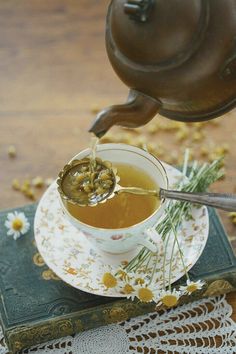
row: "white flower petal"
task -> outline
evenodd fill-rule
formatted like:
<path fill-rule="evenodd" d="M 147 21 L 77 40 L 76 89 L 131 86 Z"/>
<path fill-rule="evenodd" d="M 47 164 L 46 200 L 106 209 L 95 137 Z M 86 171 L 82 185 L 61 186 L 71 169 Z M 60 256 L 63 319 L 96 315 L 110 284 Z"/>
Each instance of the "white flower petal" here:
<path fill-rule="evenodd" d="M 177 297 L 179 300 L 179 298 L 182 294 L 181 292 L 176 290 L 177 289 L 172 289 L 171 291 L 169 290 L 163 290 L 160 292 L 160 296 L 161 298 L 168 295 L 172 295 Z"/>
<path fill-rule="evenodd" d="M 15 214 L 13 213 L 8 213 L 7 217 L 9 221 L 11 221 L 15 219 Z"/>
<path fill-rule="evenodd" d="M 20 231 L 22 235 L 23 235 L 27 233 L 29 229 L 29 227 L 23 227 Z"/>
<path fill-rule="evenodd" d="M 30 228 L 30 224 L 28 222 L 24 222 L 23 225 L 24 226 L 21 228 L 26 228 L 28 230 Z"/>
<path fill-rule="evenodd" d="M 129 294 L 126 295 L 127 299 L 131 299 L 132 301 L 136 298 L 134 297 L 137 297 L 137 294 L 133 293 Z"/>
<path fill-rule="evenodd" d="M 180 286 L 179 291 L 184 292 L 188 291 L 187 290 L 187 286 Z"/>
<path fill-rule="evenodd" d="M 11 222 L 8 220 L 6 220 L 4 224 L 6 226 L 4 227 L 11 228 L 12 226 L 12 222 Z"/>
<path fill-rule="evenodd" d="M 13 236 L 14 240 L 17 240 L 20 236 L 20 232 L 16 231 Z"/>
<path fill-rule="evenodd" d="M 7 235 L 12 236 L 10 235 L 14 235 L 14 230 L 10 229 L 9 229 L 7 233 Z"/>

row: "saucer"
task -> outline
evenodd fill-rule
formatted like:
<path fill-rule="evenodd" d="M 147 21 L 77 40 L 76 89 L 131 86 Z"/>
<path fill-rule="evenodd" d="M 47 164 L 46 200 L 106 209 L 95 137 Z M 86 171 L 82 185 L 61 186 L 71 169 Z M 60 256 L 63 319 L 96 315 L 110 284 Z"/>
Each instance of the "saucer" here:
<path fill-rule="evenodd" d="M 67 220 L 62 211 L 60 204 L 60 198 L 57 189 L 56 180 L 47 190 L 40 201 L 35 216 L 34 227 L 36 244 L 41 255 L 48 266 L 57 276 L 70 285 L 80 290 L 97 295 L 115 297 L 124 297 L 119 288 L 106 289 L 101 282 L 102 277 L 105 272 L 112 272 L 114 275 L 121 266 L 126 264 L 140 251 L 141 247 L 133 251 L 118 255 L 106 253 L 96 248 L 89 243 L 83 232 L 77 229 Z M 183 254 L 185 265 L 189 271 L 200 257 L 206 244 L 209 230 L 209 220 L 207 207 L 192 205 L 189 220 L 183 220 L 178 233 L 178 238 Z M 184 271 L 178 250 L 175 244 L 173 253 L 172 264 L 170 261 L 174 237 L 172 234 L 166 250 L 166 267 L 165 283 L 167 287 L 169 281 L 173 283 L 184 275 Z M 163 246 L 158 255 L 158 262 L 154 278 L 157 288 L 162 287 L 163 277 Z M 169 165 L 163 163 L 168 175 L 170 188 L 174 188 L 174 186 L 182 176 L 181 172 Z M 149 262 L 148 271 L 152 272 L 152 262 Z M 170 263 L 172 271 L 171 278 L 169 280 L 169 271 Z"/>

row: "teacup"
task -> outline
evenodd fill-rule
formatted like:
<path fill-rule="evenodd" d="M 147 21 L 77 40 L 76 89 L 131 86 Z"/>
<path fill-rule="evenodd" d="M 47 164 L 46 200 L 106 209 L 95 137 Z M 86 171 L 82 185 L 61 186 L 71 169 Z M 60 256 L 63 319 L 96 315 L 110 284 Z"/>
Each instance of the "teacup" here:
<path fill-rule="evenodd" d="M 139 223 L 126 228 L 116 229 L 109 229 L 99 228 L 85 224 L 70 214 L 66 207 L 66 203 L 61 194 L 60 198 L 62 203 L 63 212 L 72 224 L 85 235 L 88 240 L 96 247 L 103 251 L 115 254 L 121 254 L 135 249 L 140 245 L 144 246 L 153 252 L 157 252 L 158 244 L 161 240 L 155 230 L 155 226 L 160 220 L 164 212 L 166 201 L 162 199 L 158 208 L 146 219 Z M 113 163 L 126 163 L 138 168 L 142 168 L 152 179 L 159 187 L 167 189 L 168 187 L 168 179 L 167 174 L 163 165 L 157 158 L 146 151 L 136 147 L 124 144 L 115 144 L 102 144 L 97 146 L 97 151 L 96 156 L 103 160 L 110 161 Z M 79 160 L 89 156 L 91 149 L 87 149 L 74 156 L 70 162 L 70 163 L 74 160 Z"/>

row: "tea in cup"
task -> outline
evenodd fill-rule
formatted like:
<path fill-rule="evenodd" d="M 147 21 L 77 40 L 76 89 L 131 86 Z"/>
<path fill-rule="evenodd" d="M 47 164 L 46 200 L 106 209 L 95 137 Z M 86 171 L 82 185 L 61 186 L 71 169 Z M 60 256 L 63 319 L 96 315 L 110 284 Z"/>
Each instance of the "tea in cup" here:
<path fill-rule="evenodd" d="M 93 207 L 76 205 L 65 196 L 61 188 L 59 188 L 63 211 L 72 224 L 78 229 L 81 230 L 91 243 L 103 251 L 116 254 L 124 253 L 134 249 L 139 245 L 145 246 L 153 252 L 157 251 L 158 244 L 153 243 L 150 239 L 150 234 L 154 234 L 158 240 L 158 236 L 153 229 L 163 214 L 165 206 L 165 201 L 151 195 L 137 195 L 126 193 L 122 193 L 106 201 Z M 136 147 L 124 144 L 103 144 L 97 146 L 96 156 L 100 158 L 104 161 L 110 161 L 113 166 L 117 168 L 117 173 L 120 178 L 119 185 L 130 187 L 140 187 L 149 190 L 157 190 L 160 188 L 168 188 L 168 180 L 166 172 L 162 164 L 157 158 L 145 151 Z M 90 155 L 90 149 L 86 149 L 74 157 L 69 164 L 76 160 L 80 160 Z M 59 187 L 61 182 L 60 177 L 58 181 Z"/>

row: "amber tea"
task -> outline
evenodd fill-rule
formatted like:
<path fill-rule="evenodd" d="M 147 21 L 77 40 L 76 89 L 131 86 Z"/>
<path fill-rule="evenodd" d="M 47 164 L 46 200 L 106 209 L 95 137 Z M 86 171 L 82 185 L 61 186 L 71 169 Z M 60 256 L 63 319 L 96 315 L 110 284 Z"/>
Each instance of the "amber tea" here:
<path fill-rule="evenodd" d="M 84 207 L 72 204 L 69 201 L 65 202 L 69 213 L 83 223 L 97 228 L 114 229 L 125 228 L 139 223 L 151 216 L 159 206 L 160 201 L 157 197 L 149 195 L 136 195 L 128 193 L 122 193 L 116 195 L 111 199 L 102 204 L 99 204 L 93 207 L 89 206 Z M 143 170 L 128 164 L 120 164 L 113 164 L 117 169 L 117 173 L 120 178 L 120 185 L 127 187 L 140 187 L 149 190 L 158 189 L 158 187 L 149 175 Z"/>

